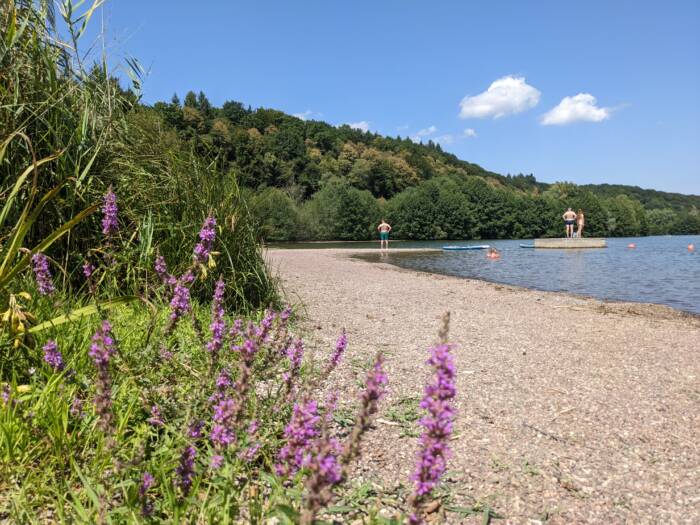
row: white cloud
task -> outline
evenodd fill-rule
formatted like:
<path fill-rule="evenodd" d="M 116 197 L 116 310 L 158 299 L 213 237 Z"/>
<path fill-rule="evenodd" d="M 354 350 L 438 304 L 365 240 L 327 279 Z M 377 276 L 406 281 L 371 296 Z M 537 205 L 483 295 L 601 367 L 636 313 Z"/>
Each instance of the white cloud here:
<path fill-rule="evenodd" d="M 465 96 L 460 103 L 460 118 L 500 118 L 507 115 L 519 113 L 537 105 L 541 95 L 540 91 L 525 82 L 525 77 L 516 77 L 511 75 L 499 79 L 493 82 L 486 91 L 474 96 Z"/>
<path fill-rule="evenodd" d="M 350 127 L 365 132 L 369 131 L 370 123 L 366 121 L 359 121 L 361 122 L 350 123 L 346 124 Z"/>
<path fill-rule="evenodd" d="M 292 115 L 302 120 L 306 120 L 310 118 L 314 113 L 312 110 L 309 109 L 301 113 L 296 113 Z"/>
<path fill-rule="evenodd" d="M 476 132 L 473 128 L 466 128 L 463 133 L 464 137 L 472 138 L 477 137 L 477 133 Z"/>
<path fill-rule="evenodd" d="M 438 143 L 448 145 L 454 143 L 455 139 L 454 135 L 448 134 L 444 134 L 433 138 L 433 140 Z"/>
<path fill-rule="evenodd" d="M 418 137 L 428 136 L 432 135 L 437 132 L 437 130 L 436 126 L 432 125 L 427 128 L 422 129 L 417 132 L 416 135 Z"/>
<path fill-rule="evenodd" d="M 403 131 L 408 130 L 410 126 L 407 124 L 403 125 L 397 126 L 397 131 Z"/>
<path fill-rule="evenodd" d="M 611 108 L 603 108 L 596 105 L 597 101 L 595 97 L 587 93 L 580 93 L 572 97 L 564 97 L 558 105 L 550 110 L 541 117 L 541 125 L 564 125 L 579 121 L 600 122 L 609 118 L 611 113 Z"/>

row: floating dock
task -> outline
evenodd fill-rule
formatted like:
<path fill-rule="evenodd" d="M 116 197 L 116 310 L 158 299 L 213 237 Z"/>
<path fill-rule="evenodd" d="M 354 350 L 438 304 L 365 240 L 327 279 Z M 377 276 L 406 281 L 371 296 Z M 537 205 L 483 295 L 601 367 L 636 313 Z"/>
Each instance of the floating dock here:
<path fill-rule="evenodd" d="M 607 244 L 606 239 L 602 238 L 542 238 L 534 240 L 534 248 L 561 249 L 572 249 L 595 248 L 606 248 Z"/>

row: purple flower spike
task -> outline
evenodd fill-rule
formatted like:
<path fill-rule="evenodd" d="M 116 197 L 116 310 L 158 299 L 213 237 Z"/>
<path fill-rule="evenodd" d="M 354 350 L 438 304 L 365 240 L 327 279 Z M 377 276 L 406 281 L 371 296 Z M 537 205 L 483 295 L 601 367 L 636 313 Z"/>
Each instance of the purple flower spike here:
<path fill-rule="evenodd" d="M 176 481 L 177 486 L 181 489 L 182 493 L 185 498 L 189 493 L 191 488 L 194 475 L 194 463 L 196 455 L 196 449 L 192 446 L 187 446 L 183 451 L 181 455 L 179 464 L 176 469 L 176 473 L 178 477 Z"/>
<path fill-rule="evenodd" d="M 160 427 L 166 425 L 163 419 L 159 408 L 156 404 L 151 407 L 151 417 L 147 418 L 147 422 L 151 425 L 156 427 Z"/>
<path fill-rule="evenodd" d="M 332 355 L 330 360 L 326 371 L 326 375 L 333 371 L 338 365 L 347 347 L 347 336 L 345 330 L 343 329 L 336 343 L 335 349 Z"/>
<path fill-rule="evenodd" d="M 153 507 L 152 503 L 148 501 L 147 493 L 153 485 L 155 481 L 154 477 L 147 471 L 143 474 L 141 483 L 139 489 L 139 501 L 141 502 L 142 510 L 142 515 L 147 517 L 151 515 L 153 511 Z"/>
<path fill-rule="evenodd" d="M 200 264 L 204 264 L 207 262 L 216 237 L 216 219 L 213 217 L 207 217 L 199 233 L 200 242 L 195 247 L 193 256 L 195 261 Z"/>
<path fill-rule="evenodd" d="M 156 274 L 160 277 L 163 282 L 166 282 L 168 275 L 168 270 L 166 262 L 162 255 L 158 255 L 155 260 L 154 267 Z"/>
<path fill-rule="evenodd" d="M 202 429 L 204 426 L 204 421 L 198 420 L 189 426 L 187 433 L 187 437 L 197 440 L 202 438 Z"/>
<path fill-rule="evenodd" d="M 216 356 L 219 352 L 223 345 L 225 326 L 223 302 L 225 283 L 221 278 L 217 281 L 212 304 L 212 321 L 210 325 L 211 335 L 211 339 L 207 344 L 207 350 Z"/>
<path fill-rule="evenodd" d="M 142 483 L 140 487 L 139 494 L 143 497 L 147 491 L 153 486 L 155 479 L 150 473 L 146 471 L 143 475 L 142 479 Z"/>
<path fill-rule="evenodd" d="M 210 465 L 213 470 L 217 470 L 222 467 L 224 461 L 224 457 L 221 455 L 216 455 L 212 456 L 211 459 Z"/>
<path fill-rule="evenodd" d="M 42 295 L 51 295 L 55 290 L 49 266 L 48 258 L 42 253 L 35 253 L 32 257 L 33 270 L 37 284 L 39 293 Z"/>
<path fill-rule="evenodd" d="M 100 327 L 97 332 L 93 335 L 92 342 L 89 352 L 90 357 L 93 359 L 95 365 L 98 369 L 108 364 L 111 356 L 115 351 L 115 342 L 111 333 L 112 327 L 110 322 L 106 320 L 103 320 Z"/>
<path fill-rule="evenodd" d="M 187 285 L 193 280 L 192 272 L 188 272 L 182 276 L 175 286 L 173 296 L 170 303 L 171 310 L 170 317 L 172 323 L 174 323 L 178 320 L 185 314 L 189 312 L 191 308 L 190 299 L 190 291 Z"/>
<path fill-rule="evenodd" d="M 420 509 L 419 501 L 431 492 L 438 483 L 441 476 L 446 471 L 447 459 L 450 453 L 449 444 L 455 413 L 452 401 L 456 394 L 454 361 L 448 344 L 440 344 L 430 350 L 431 356 L 426 363 L 432 366 L 435 372 L 431 382 L 426 385 L 420 407 L 426 410 L 427 414 L 419 421 L 424 429 L 420 439 L 420 445 L 416 470 L 411 477 L 415 484 L 415 490 L 413 498 L 413 506 L 416 511 Z M 411 521 L 411 523 L 420 523 L 420 521 Z M 420 520 L 417 513 L 415 518 Z"/>
<path fill-rule="evenodd" d="M 285 430 L 284 434 L 287 442 L 280 451 L 278 457 L 278 464 L 274 467 L 279 475 L 291 475 L 297 472 L 310 458 L 310 450 L 314 441 L 319 435 L 320 431 L 319 426 L 320 418 L 317 403 L 312 400 L 302 403 L 295 403 L 291 419 Z"/>
<path fill-rule="evenodd" d="M 43 347 L 44 361 L 51 366 L 54 370 L 58 371 L 63 370 L 64 366 L 63 358 L 60 352 L 57 348 L 57 344 L 54 340 L 49 340 Z"/>
<path fill-rule="evenodd" d="M 364 389 L 361 395 L 361 406 L 352 432 L 345 446 L 341 460 L 345 466 L 355 457 L 360 453 L 360 445 L 363 435 L 369 430 L 372 418 L 377 411 L 379 400 L 385 395 L 385 387 L 388 382 L 387 377 L 383 369 L 383 357 L 380 352 L 376 357 L 374 365 L 367 375 Z"/>
<path fill-rule="evenodd" d="M 96 411 L 100 418 L 100 425 L 103 431 L 110 432 L 113 428 L 112 400 L 111 399 L 111 378 L 109 370 L 109 362 L 111 357 L 116 350 L 115 342 L 111 333 L 112 327 L 108 320 L 103 320 L 101 325 L 97 332 L 93 336 L 89 354 L 93 361 L 97 370 L 97 392 L 95 401 Z"/>
<path fill-rule="evenodd" d="M 87 261 L 86 260 L 83 264 L 82 268 L 84 277 L 89 280 L 92 276 L 95 270 L 96 269 L 94 265 Z"/>
<path fill-rule="evenodd" d="M 102 211 L 103 215 L 102 224 L 102 231 L 105 236 L 109 237 L 116 233 L 119 227 L 118 222 L 118 208 L 116 202 L 116 196 L 112 190 L 111 185 L 107 192 L 103 198 L 103 202 Z"/>

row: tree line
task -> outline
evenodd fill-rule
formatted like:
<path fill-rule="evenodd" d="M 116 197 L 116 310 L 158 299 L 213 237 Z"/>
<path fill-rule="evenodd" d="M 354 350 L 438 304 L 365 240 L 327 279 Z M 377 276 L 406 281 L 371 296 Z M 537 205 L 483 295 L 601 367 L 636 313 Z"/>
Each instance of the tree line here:
<path fill-rule="evenodd" d="M 588 235 L 619 236 L 700 233 L 700 196 L 675 194 L 619 185 L 577 185 L 567 182 L 548 184 L 537 181 L 532 174 L 500 175 L 446 153 L 436 142 L 417 143 L 406 137 L 392 138 L 343 126 L 335 127 L 321 121 L 307 121 L 273 109 L 254 109 L 236 101 L 227 101 L 219 108 L 213 106 L 204 93 L 188 92 L 182 103 L 176 94 L 170 102 L 157 102 L 152 108 L 142 107 L 143 112 L 155 111 L 199 156 L 215 158 L 219 172 L 236 174 L 262 237 L 270 241 L 313 239 L 363 240 L 375 237 L 374 225 L 383 216 L 394 225 L 394 237 L 410 239 L 476 239 L 525 238 L 561 235 L 561 213 L 568 207 L 585 210 Z"/>

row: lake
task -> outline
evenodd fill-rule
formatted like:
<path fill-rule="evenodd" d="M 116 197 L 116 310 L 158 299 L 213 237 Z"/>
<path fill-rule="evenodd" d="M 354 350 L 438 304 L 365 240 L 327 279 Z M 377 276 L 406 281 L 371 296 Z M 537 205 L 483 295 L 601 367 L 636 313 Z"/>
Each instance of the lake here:
<path fill-rule="evenodd" d="M 501 260 L 487 260 L 485 250 L 454 252 L 415 252 L 402 254 L 400 250 L 390 251 L 387 255 L 363 254 L 361 258 L 371 261 L 379 261 L 411 269 L 461 277 L 472 278 L 542 290 L 568 292 L 602 299 L 663 304 L 678 309 L 700 314 L 700 236 L 667 236 L 608 239 L 608 247 L 604 249 L 561 250 L 525 249 L 518 246 L 531 241 L 506 240 L 488 241 L 457 241 L 395 242 L 391 245 L 396 248 L 438 248 L 446 244 L 488 244 L 501 250 Z M 377 247 L 378 243 L 303 243 L 285 244 L 284 247 L 343 248 Z M 688 252 L 687 247 L 692 242 L 696 247 L 696 252 Z M 629 243 L 636 243 L 636 249 L 626 248 Z"/>

